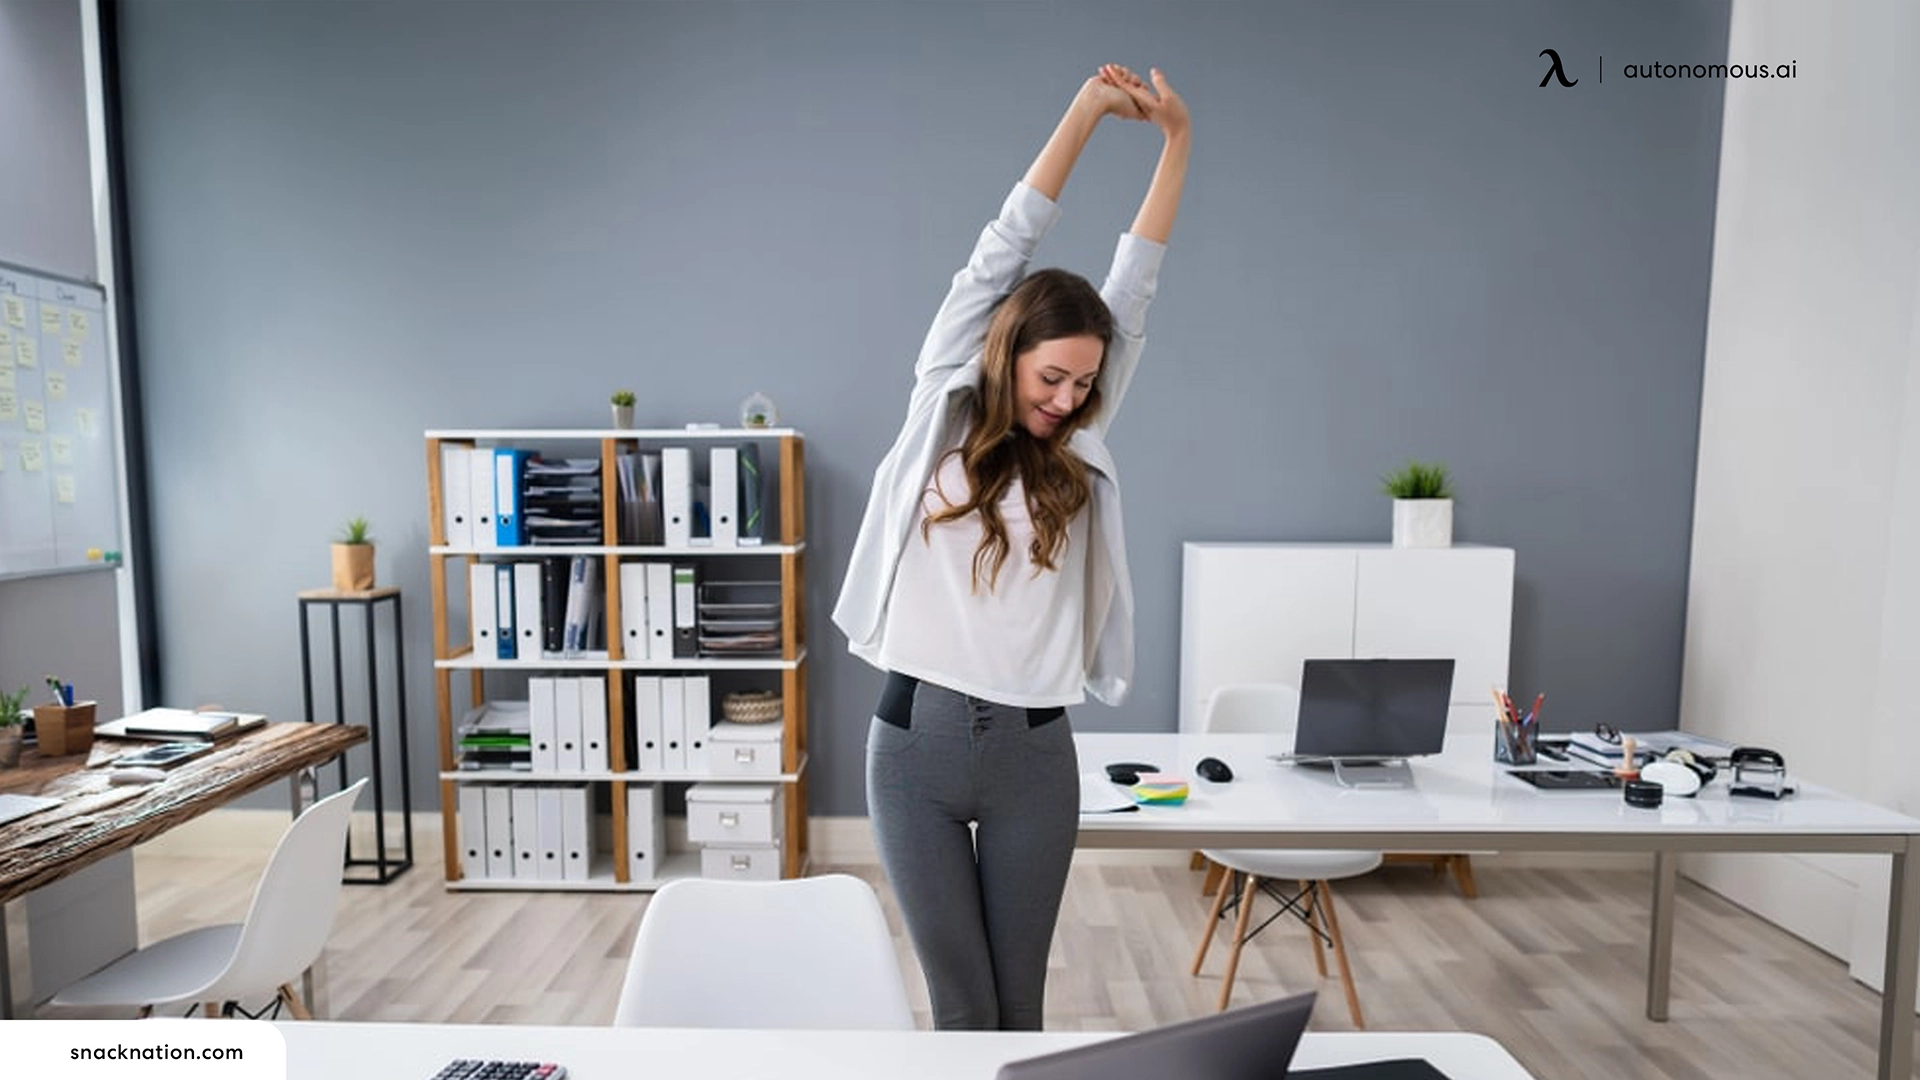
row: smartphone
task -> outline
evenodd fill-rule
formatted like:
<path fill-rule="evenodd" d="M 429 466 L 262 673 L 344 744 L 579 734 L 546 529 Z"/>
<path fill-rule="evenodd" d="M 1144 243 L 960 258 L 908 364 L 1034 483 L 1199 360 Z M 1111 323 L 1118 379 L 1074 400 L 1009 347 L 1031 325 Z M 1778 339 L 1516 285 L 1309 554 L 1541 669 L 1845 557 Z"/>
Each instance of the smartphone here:
<path fill-rule="evenodd" d="M 167 768 L 208 751 L 213 744 L 202 741 L 182 741 L 163 743 L 125 754 L 114 759 L 112 765 L 122 767 L 150 767 Z"/>

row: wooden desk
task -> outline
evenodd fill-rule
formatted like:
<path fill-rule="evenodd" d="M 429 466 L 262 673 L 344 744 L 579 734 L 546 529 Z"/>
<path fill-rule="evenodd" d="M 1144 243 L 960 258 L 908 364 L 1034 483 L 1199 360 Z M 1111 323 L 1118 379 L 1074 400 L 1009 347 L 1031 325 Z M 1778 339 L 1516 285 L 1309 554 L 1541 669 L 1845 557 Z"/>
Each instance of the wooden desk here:
<path fill-rule="evenodd" d="M 151 743 L 98 739 L 89 755 L 45 759 L 34 752 L 23 755 L 19 767 L 0 772 L 0 791 L 59 797 L 63 804 L 0 826 L 0 905 L 75 873 L 259 788 L 330 760 L 368 737 L 364 727 L 283 722 L 270 724 L 217 745 L 212 751 L 170 769 L 164 781 L 146 785 L 111 786 L 105 762 L 122 753 Z M 11 1015 L 10 959 L 6 946 L 4 908 L 0 908 L 0 1019 Z"/>

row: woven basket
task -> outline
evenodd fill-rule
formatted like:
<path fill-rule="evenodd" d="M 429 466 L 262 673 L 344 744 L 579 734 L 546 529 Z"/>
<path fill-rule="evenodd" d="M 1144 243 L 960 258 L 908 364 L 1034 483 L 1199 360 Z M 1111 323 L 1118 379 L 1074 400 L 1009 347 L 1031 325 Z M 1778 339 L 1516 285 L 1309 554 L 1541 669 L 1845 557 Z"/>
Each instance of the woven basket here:
<path fill-rule="evenodd" d="M 751 691 L 747 692 L 732 692 L 724 695 L 721 703 L 724 719 L 738 723 L 766 723 L 780 720 L 783 716 L 782 698 L 775 691 Z"/>

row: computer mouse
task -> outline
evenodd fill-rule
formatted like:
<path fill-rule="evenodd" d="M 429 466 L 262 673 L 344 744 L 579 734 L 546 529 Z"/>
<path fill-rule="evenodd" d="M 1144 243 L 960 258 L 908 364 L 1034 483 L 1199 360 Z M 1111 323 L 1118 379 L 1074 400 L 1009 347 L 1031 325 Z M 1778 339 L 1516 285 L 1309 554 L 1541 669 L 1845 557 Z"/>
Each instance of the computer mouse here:
<path fill-rule="evenodd" d="M 109 783 L 113 785 L 125 785 L 154 783 L 165 779 L 166 773 L 157 767 L 114 767 L 109 776 Z"/>
<path fill-rule="evenodd" d="M 1210 782 L 1219 783 L 1230 782 L 1233 778 L 1233 773 L 1230 767 L 1223 761 L 1214 757 L 1206 757 L 1197 762 L 1195 770 L 1200 777 Z"/>

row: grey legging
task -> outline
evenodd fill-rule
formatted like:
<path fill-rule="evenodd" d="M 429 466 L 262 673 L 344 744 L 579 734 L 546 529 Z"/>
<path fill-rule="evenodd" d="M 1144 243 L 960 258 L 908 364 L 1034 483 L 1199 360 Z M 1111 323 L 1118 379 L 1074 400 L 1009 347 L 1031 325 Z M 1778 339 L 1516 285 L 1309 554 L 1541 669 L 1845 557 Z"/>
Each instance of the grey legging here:
<path fill-rule="evenodd" d="M 893 674 L 881 710 L 871 723 L 867 747 L 868 804 L 880 856 L 927 980 L 935 1025 L 938 1029 L 1039 1030 L 1042 1025 L 1047 960 L 1078 828 L 1078 772 L 1071 730 L 1063 709 L 1033 710 L 996 704 Z"/>

